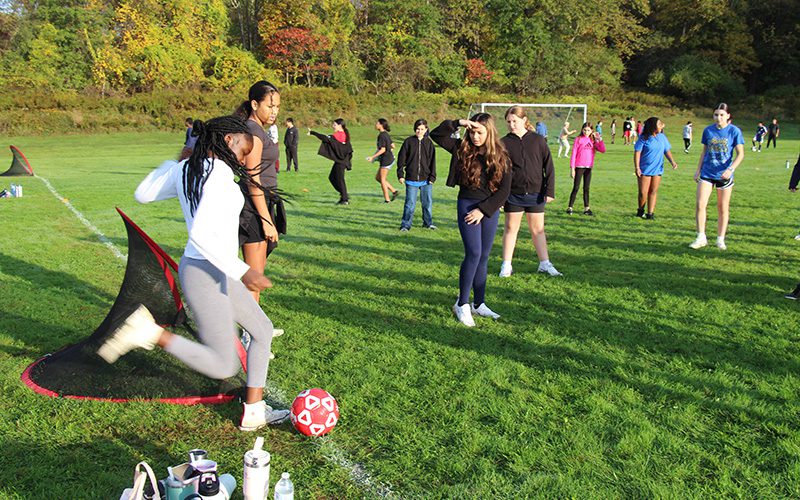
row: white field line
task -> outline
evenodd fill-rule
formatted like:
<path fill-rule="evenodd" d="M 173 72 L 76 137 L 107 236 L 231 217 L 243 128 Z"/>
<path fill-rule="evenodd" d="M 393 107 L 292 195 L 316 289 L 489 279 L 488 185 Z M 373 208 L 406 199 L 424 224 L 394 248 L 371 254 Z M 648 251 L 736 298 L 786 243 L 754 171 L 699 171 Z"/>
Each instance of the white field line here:
<path fill-rule="evenodd" d="M 376 481 L 370 474 L 364 465 L 350 460 L 346 455 L 334 442 L 329 436 L 314 440 L 325 459 L 348 472 L 351 479 L 355 484 L 373 496 L 384 498 L 393 498 L 397 496 L 390 486 Z M 48 180 L 37 175 L 36 177 L 40 179 L 57 199 L 63 203 L 84 225 L 97 235 L 100 241 L 110 249 L 115 256 L 123 261 L 127 260 L 127 256 L 79 211 L 65 198 L 58 193 Z M 267 391 L 273 399 L 286 408 L 290 407 L 289 399 L 284 391 L 274 384 L 268 381 Z"/>
<path fill-rule="evenodd" d="M 36 175 L 35 177 L 41 180 L 54 196 L 60 201 L 77 217 L 79 221 L 91 231 L 96 234 L 101 243 L 108 247 L 117 258 L 124 261 L 127 261 L 127 256 L 121 252 L 119 248 L 112 242 L 94 225 L 78 210 L 70 203 L 70 201 L 59 194 L 47 179 Z"/>

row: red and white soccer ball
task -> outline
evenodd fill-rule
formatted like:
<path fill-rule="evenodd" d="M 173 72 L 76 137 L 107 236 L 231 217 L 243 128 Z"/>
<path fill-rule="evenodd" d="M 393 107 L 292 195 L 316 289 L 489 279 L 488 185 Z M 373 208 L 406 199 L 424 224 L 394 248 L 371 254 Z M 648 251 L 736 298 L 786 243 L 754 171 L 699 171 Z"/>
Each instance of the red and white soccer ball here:
<path fill-rule="evenodd" d="M 334 397 L 324 390 L 319 388 L 313 388 L 301 392 L 295 399 L 291 407 L 291 420 L 296 429 L 302 434 L 309 436 L 321 436 L 331 431 L 337 423 L 339 418 L 339 412 L 338 405 Z"/>

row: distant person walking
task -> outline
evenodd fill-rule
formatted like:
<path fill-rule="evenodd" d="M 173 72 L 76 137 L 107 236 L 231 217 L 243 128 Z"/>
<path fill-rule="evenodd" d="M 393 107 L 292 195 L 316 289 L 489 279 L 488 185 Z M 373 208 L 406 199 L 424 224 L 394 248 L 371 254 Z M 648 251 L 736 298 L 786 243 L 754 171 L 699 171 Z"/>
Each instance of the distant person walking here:
<path fill-rule="evenodd" d="M 776 140 L 780 134 L 780 127 L 777 118 L 773 118 L 768 128 L 768 132 L 767 143 L 766 147 L 768 150 L 771 140 L 773 145 L 776 150 Z"/>
<path fill-rule="evenodd" d="M 664 169 L 664 156 L 669 160 L 674 170 L 679 168 L 671 153 L 671 145 L 663 133 L 664 123 L 656 117 L 650 117 L 644 122 L 643 131 L 634 146 L 634 161 L 635 171 L 638 181 L 638 204 L 637 217 L 642 217 L 653 220 L 657 199 L 657 195 Z"/>
<path fill-rule="evenodd" d="M 562 148 L 564 152 L 564 158 L 567 157 L 570 149 L 569 140 L 569 136 L 575 133 L 575 130 L 569 130 L 570 123 L 567 121 L 565 121 L 563 126 L 559 135 L 559 147 L 557 155 L 557 158 L 561 158 Z"/>
<path fill-rule="evenodd" d="M 631 137 L 632 133 L 633 125 L 631 121 L 631 117 L 627 117 L 623 123 L 623 145 L 627 145 L 631 144 Z"/>
<path fill-rule="evenodd" d="M 693 126 L 692 121 L 687 121 L 686 125 L 684 126 L 682 135 L 684 143 L 684 153 L 687 154 L 689 153 L 689 150 L 692 144 Z"/>
<path fill-rule="evenodd" d="M 472 116 L 470 120 L 446 120 L 430 132 L 431 139 L 452 154 L 447 186 L 459 186 L 457 205 L 457 219 L 465 253 L 459 272 L 459 297 L 453 307 L 457 319 L 466 326 L 475 326 L 473 314 L 497 319 L 499 315 L 487 307 L 485 301 L 488 261 L 495 236 L 499 218 L 499 209 L 507 200 L 511 184 L 511 165 L 507 154 L 498 136 L 493 117 L 486 113 L 479 113 Z M 460 125 L 467 128 L 466 139 L 454 139 L 452 135 Z M 468 302 L 473 291 L 473 303 Z"/>
<path fill-rule="evenodd" d="M 405 139 L 398 153 L 397 170 L 398 181 L 406 187 L 405 201 L 400 230 L 402 232 L 408 232 L 411 228 L 418 195 L 421 200 L 422 208 L 423 227 L 434 231 L 436 227 L 432 220 L 432 188 L 436 178 L 436 166 L 435 147 L 428 134 L 427 120 L 419 119 L 414 123 L 414 135 Z"/>
<path fill-rule="evenodd" d="M 569 200 L 567 214 L 573 214 L 573 207 L 577 194 L 582 182 L 583 182 L 583 197 L 584 209 L 583 214 L 589 216 L 594 215 L 590 207 L 590 185 L 595 157 L 595 152 L 605 153 L 606 149 L 605 145 L 599 132 L 593 131 L 591 123 L 587 122 L 583 124 L 581 134 L 574 141 L 570 165 L 570 172 L 573 179 L 573 188 Z"/>
<path fill-rule="evenodd" d="M 286 171 L 291 171 L 292 163 L 294 163 L 294 169 L 296 173 L 298 170 L 298 155 L 299 133 L 296 126 L 295 126 L 293 118 L 287 118 L 285 122 L 286 130 L 284 137 L 284 141 L 286 160 L 287 164 Z"/>
<path fill-rule="evenodd" d="M 545 123 L 541 121 L 537 121 L 536 124 L 535 128 L 535 132 L 540 135 L 547 141 L 548 135 L 548 131 L 547 127 Z"/>
<path fill-rule="evenodd" d="M 595 127 L 595 133 L 596 131 L 598 135 L 602 136 L 603 132 L 603 128 L 602 126 L 603 124 L 602 119 L 599 121 L 598 121 Z"/>
<path fill-rule="evenodd" d="M 379 159 L 379 167 L 376 173 L 375 180 L 380 184 L 385 203 L 389 203 L 398 197 L 398 192 L 390 183 L 387 179 L 388 172 L 392 167 L 394 163 L 394 156 L 393 151 L 394 145 L 389 134 L 390 128 L 388 121 L 383 118 L 379 118 L 374 126 L 379 132 L 377 139 L 377 151 L 372 155 L 367 157 L 367 161 L 372 162 Z"/>
<path fill-rule="evenodd" d="M 706 228 L 707 206 L 712 190 L 716 187 L 718 215 L 717 247 L 722 250 L 726 249 L 725 237 L 729 220 L 729 207 L 734 181 L 734 173 L 744 158 L 744 142 L 741 130 L 730 122 L 730 112 L 726 103 L 720 103 L 714 111 L 714 124 L 705 128 L 702 137 L 703 151 L 694 178 L 697 184 L 696 222 L 697 234 L 696 239 L 689 246 L 695 250 L 707 246 Z"/>
<path fill-rule="evenodd" d="M 767 128 L 764 126 L 763 122 L 759 122 L 754 136 L 752 142 L 752 151 L 755 152 L 761 152 L 761 151 L 765 136 L 768 132 Z"/>
<path fill-rule="evenodd" d="M 344 120 L 340 117 L 333 121 L 332 127 L 334 132 L 332 135 L 325 135 L 309 129 L 308 134 L 316 137 L 322 142 L 317 154 L 326 158 L 334 162 L 329 175 L 329 181 L 340 196 L 338 203 L 340 205 L 349 205 L 349 197 L 345 180 L 345 171 L 352 169 L 352 157 L 353 151 L 350 140 L 350 135 Z"/>
<path fill-rule="evenodd" d="M 611 130 L 611 143 L 613 144 L 615 143 L 616 131 L 616 119 L 612 119 L 611 126 L 610 124 Z"/>
<path fill-rule="evenodd" d="M 551 276 L 562 276 L 550 261 L 545 232 L 544 212 L 547 204 L 555 199 L 555 175 L 551 153 L 546 143 L 541 136 L 530 130 L 532 127 L 522 106 L 513 106 L 506 111 L 505 117 L 509 132 L 502 140 L 511 161 L 512 167 L 510 193 L 504 207 L 505 225 L 503 236 L 502 262 L 500 270 L 500 277 L 509 277 L 512 273 L 512 260 L 522 219 L 524 213 L 538 259 L 538 272 L 545 273 Z"/>

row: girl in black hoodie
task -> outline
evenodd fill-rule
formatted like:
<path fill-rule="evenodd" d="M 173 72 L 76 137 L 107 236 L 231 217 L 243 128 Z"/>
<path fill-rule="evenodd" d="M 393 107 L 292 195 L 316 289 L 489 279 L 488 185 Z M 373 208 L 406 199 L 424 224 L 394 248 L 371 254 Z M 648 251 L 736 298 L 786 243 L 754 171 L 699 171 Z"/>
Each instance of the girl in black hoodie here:
<path fill-rule="evenodd" d="M 486 113 L 478 113 L 469 120 L 446 120 L 430 132 L 431 139 L 452 154 L 447 186 L 460 186 L 457 203 L 457 220 L 465 251 L 459 274 L 459 297 L 452 309 L 459 321 L 467 326 L 475 326 L 473 314 L 496 319 L 500 317 L 484 304 L 488 261 L 499 219 L 499 209 L 505 202 L 508 196 L 511 182 L 510 167 L 508 156 L 499 138 L 492 116 Z M 465 139 L 456 139 L 452 137 L 460 125 L 468 128 Z M 470 290 L 473 292 L 473 304 L 469 303 Z"/>

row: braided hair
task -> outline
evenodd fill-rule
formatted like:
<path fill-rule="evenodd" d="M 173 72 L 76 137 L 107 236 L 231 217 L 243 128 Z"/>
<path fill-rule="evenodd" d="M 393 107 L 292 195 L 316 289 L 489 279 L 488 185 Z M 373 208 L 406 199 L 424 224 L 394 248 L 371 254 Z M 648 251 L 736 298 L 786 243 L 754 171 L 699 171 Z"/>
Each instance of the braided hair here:
<path fill-rule="evenodd" d="M 195 120 L 193 124 L 192 135 L 198 138 L 193 151 L 183 167 L 183 189 L 190 206 L 190 213 L 194 214 L 202 195 L 203 187 L 210 173 L 213 169 L 213 162 L 209 158 L 221 159 L 238 177 L 252 181 L 244 167 L 225 141 L 225 137 L 230 134 L 243 134 L 252 142 L 252 135 L 249 131 L 244 120 L 236 116 L 221 116 L 207 121 Z"/>

